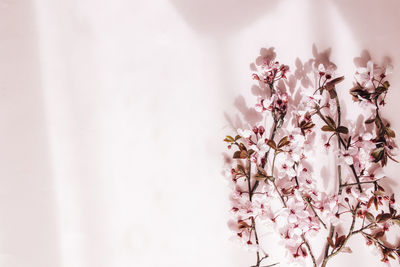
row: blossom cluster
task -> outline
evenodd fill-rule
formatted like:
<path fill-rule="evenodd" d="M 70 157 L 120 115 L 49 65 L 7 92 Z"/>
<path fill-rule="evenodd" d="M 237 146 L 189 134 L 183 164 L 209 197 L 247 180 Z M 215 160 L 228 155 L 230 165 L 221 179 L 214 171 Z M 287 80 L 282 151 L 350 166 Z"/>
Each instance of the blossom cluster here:
<path fill-rule="evenodd" d="M 386 67 L 379 67 L 370 61 L 365 67 L 356 69 L 354 87 L 349 89 L 354 101 L 359 103 L 361 108 L 371 114 L 362 127 L 356 127 L 352 124 L 343 122 L 337 88 L 345 77 L 336 75 L 330 64 L 320 64 L 309 74 L 315 81 L 316 86 L 300 86 L 297 91 L 287 90 L 289 67 L 276 61 L 275 57 L 265 57 L 258 61 L 253 78 L 266 93 L 258 100 L 253 108 L 265 118 L 262 123 L 244 128 L 236 129 L 236 133 L 225 138 L 236 164 L 230 166 L 229 176 L 232 183 L 231 210 L 233 216 L 229 223 L 237 238 L 247 247 L 255 251 L 257 256 L 257 267 L 269 256 L 261 244 L 261 238 L 256 231 L 261 227 L 266 228 L 280 236 L 281 243 L 285 248 L 288 261 L 295 264 L 305 265 L 310 262 L 315 266 L 326 266 L 329 259 L 341 252 L 352 252 L 347 242 L 353 235 L 360 234 L 365 238 L 367 245 L 378 249 L 383 263 L 393 259 L 400 262 L 400 244 L 389 244 L 385 238 L 394 225 L 400 226 L 400 217 L 394 195 L 388 193 L 380 182 L 386 177 L 383 169 L 389 160 L 396 161 L 397 147 L 395 140 L 395 133 L 388 122 L 383 119 L 380 113 L 380 108 L 385 105 L 385 99 L 390 87 L 387 77 L 390 70 Z M 336 157 L 336 188 L 331 193 L 322 186 L 323 177 L 314 170 L 316 163 L 315 152 L 318 138 L 323 139 L 325 145 L 321 148 Z M 326 242 L 320 262 L 309 241 L 319 234 L 326 234 Z"/>

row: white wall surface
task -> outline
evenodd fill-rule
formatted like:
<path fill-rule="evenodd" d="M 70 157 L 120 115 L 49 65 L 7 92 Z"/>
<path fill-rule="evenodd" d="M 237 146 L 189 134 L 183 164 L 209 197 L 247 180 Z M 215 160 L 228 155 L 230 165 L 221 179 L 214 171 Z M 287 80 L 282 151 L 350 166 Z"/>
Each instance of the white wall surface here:
<path fill-rule="evenodd" d="M 126 0 L 0 0 L 0 267 L 112 267 L 199 266 L 237 267 L 248 266 L 254 262 L 253 256 L 228 240 L 231 234 L 226 225 L 229 215 L 228 186 L 221 174 L 223 165 L 222 153 L 225 149 L 222 139 L 230 130 L 224 115 L 240 113 L 233 104 L 238 95 L 243 95 L 249 107 L 256 101 L 250 90 L 252 83 L 249 65 L 257 56 L 261 47 L 274 47 L 281 61 L 292 65 L 297 57 L 303 60 L 311 58 L 313 43 L 321 51 L 332 47 L 332 59 L 342 73 L 354 73 L 353 59 L 365 48 L 378 63 L 387 55 L 391 58 L 395 73 L 391 81 L 393 89 L 384 114 L 392 123 L 393 129 L 400 129 L 399 107 L 400 93 L 400 40 L 399 1 L 358 1 L 222 0 L 154 0 L 150 1 Z M 379 266 L 378 256 L 372 255 L 359 238 L 353 238 L 354 254 L 337 256 L 330 266 Z M 388 171 L 396 190 L 400 189 L 396 177 L 400 166 L 391 164 Z"/>

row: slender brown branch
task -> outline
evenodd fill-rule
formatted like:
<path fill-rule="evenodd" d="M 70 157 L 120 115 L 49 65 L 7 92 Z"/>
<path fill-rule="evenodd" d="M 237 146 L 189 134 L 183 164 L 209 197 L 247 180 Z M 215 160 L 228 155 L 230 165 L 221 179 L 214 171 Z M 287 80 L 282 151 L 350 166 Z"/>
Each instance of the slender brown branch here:
<path fill-rule="evenodd" d="M 307 197 L 305 197 L 303 198 L 310 207 L 313 212 L 315 216 L 321 223 L 326 230 L 327 228 L 327 226 L 326 225 L 317 213 L 310 201 Z"/>
<path fill-rule="evenodd" d="M 275 178 L 274 178 L 273 178 L 272 182 L 274 187 L 280 198 L 282 203 L 285 208 L 287 207 L 286 203 L 282 195 L 277 187 L 275 182 Z M 274 172 L 275 164 L 276 154 L 277 156 L 277 154 L 275 150 L 273 159 L 272 164 L 271 175 L 274 177 Z"/>
<path fill-rule="evenodd" d="M 380 180 L 382 179 L 377 179 L 372 181 L 368 181 L 360 182 L 359 184 L 364 184 L 375 183 L 379 181 Z M 349 184 L 345 183 L 347 184 L 342 184 L 341 187 L 353 186 L 357 186 L 355 185 L 359 186 L 358 185 L 358 183 L 348 183 Z"/>
<path fill-rule="evenodd" d="M 376 225 L 376 223 L 372 223 L 368 224 L 368 225 L 361 228 L 352 232 L 352 235 L 357 234 L 364 231 L 364 230 L 368 229 L 372 226 Z"/>
<path fill-rule="evenodd" d="M 360 184 L 359 176 L 358 176 L 354 166 L 353 164 L 349 165 L 349 166 L 353 174 L 358 185 L 358 188 L 360 192 L 362 192 L 362 188 Z M 316 110 L 316 114 L 327 124 L 325 125 L 329 125 L 329 123 L 326 119 L 324 115 L 321 113 L 320 108 L 321 107 L 317 107 Z M 338 139 L 338 143 L 339 143 L 341 147 L 342 144 L 345 148 L 346 146 L 346 144 L 340 135 L 340 133 L 336 131 L 335 133 Z"/>
<path fill-rule="evenodd" d="M 303 233 L 302 236 L 301 235 L 303 241 L 307 248 L 310 254 L 313 264 L 314 267 L 317 267 L 316 260 L 311 248 L 310 245 L 306 239 Z"/>
<path fill-rule="evenodd" d="M 325 267 L 329 259 L 336 255 L 345 247 L 347 243 L 350 238 L 354 233 L 353 233 L 357 216 L 357 211 L 359 207 L 359 202 L 354 210 L 353 209 L 352 216 L 352 222 L 350 227 L 349 232 L 342 243 L 336 250 L 334 249 L 329 255 L 325 257 L 322 263 L 321 267 Z"/>

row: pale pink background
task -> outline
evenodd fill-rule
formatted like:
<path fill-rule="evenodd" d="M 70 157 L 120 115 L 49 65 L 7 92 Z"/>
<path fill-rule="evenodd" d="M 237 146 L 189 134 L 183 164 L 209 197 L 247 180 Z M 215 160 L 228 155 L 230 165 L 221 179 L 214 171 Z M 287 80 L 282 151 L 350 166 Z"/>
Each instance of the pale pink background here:
<path fill-rule="evenodd" d="M 353 59 L 366 48 L 379 63 L 384 56 L 391 57 L 395 72 L 391 82 L 393 88 L 384 115 L 392 121 L 394 129 L 400 130 L 399 112 L 400 88 L 400 2 L 365 0 L 350 1 L 228 0 L 164 0 L 141 1 L 133 0 L 0 0 L 0 267 L 65 267 L 192 266 L 244 267 L 254 263 L 252 256 L 228 240 L 231 235 L 226 226 L 229 206 L 227 184 L 221 176 L 223 143 L 222 138 L 229 130 L 223 113 L 237 114 L 234 102 L 239 94 L 244 96 L 249 107 L 255 100 L 251 92 L 250 63 L 258 54 L 260 48 L 274 46 L 282 62 L 293 63 L 296 57 L 304 60 L 310 58 L 313 43 L 322 50 L 332 47 L 332 59 L 343 73 L 353 73 Z M 360 238 L 351 241 L 355 252 L 332 260 L 330 266 L 379 266 L 379 260 L 364 247 Z M 388 174 L 395 180 L 400 166 L 390 165 Z"/>

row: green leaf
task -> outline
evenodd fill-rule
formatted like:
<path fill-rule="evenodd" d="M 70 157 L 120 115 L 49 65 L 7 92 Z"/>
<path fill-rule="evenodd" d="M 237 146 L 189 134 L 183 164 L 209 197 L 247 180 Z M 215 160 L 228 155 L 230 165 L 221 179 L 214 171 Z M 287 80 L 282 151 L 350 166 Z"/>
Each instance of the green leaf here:
<path fill-rule="evenodd" d="M 372 155 L 375 160 L 374 162 L 379 162 L 383 157 L 384 152 L 384 148 L 382 147 L 380 147 L 376 149 L 372 152 L 371 156 Z"/>
<path fill-rule="evenodd" d="M 323 131 L 330 132 L 334 132 L 335 130 L 335 129 L 327 125 L 323 125 L 325 126 L 322 126 L 321 130 Z"/>
<path fill-rule="evenodd" d="M 234 140 L 236 141 L 240 139 L 242 137 L 240 135 L 236 135 L 235 139 Z"/>
<path fill-rule="evenodd" d="M 348 134 L 349 131 L 347 127 L 343 126 L 339 126 L 336 130 L 337 132 L 345 134 Z"/>

